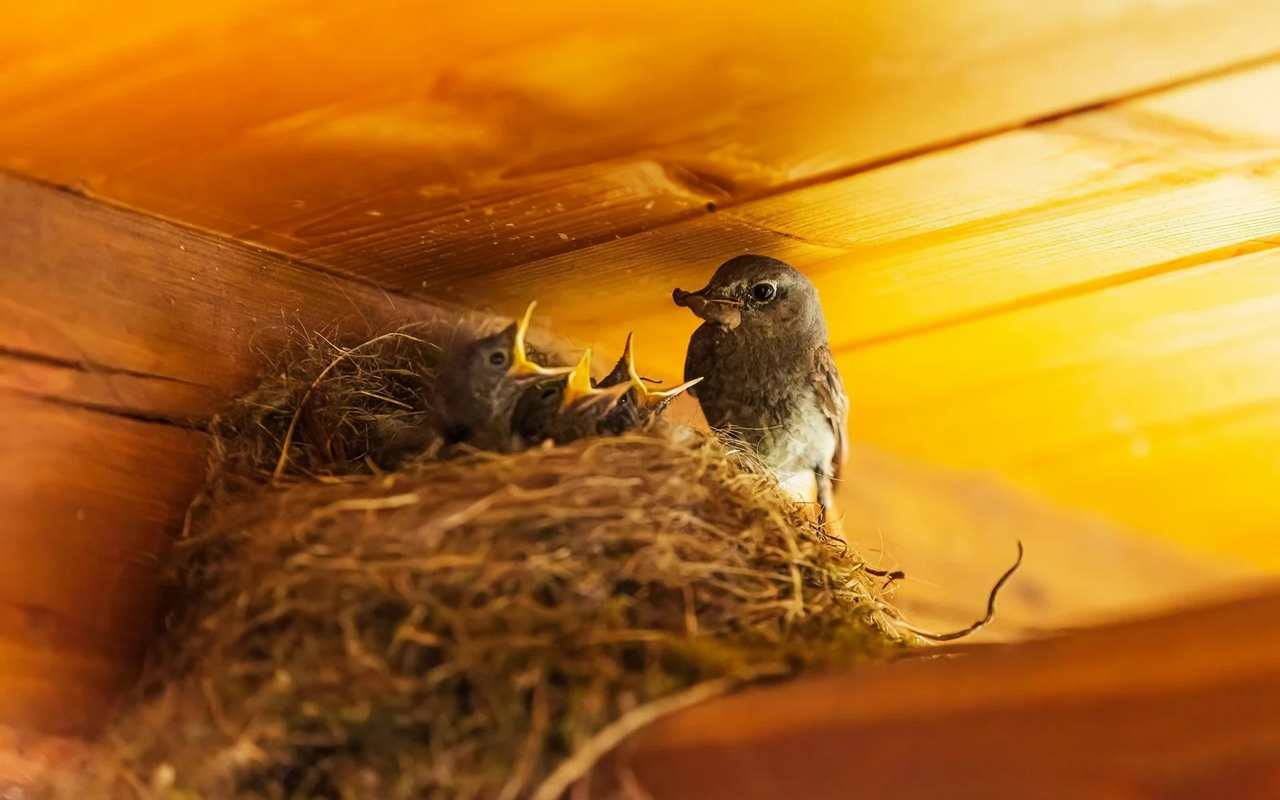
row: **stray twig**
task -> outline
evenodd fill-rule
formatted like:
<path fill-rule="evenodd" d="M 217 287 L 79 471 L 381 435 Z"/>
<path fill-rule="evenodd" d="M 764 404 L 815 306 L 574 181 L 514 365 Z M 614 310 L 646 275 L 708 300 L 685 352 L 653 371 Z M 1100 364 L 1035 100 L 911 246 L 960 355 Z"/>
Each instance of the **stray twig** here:
<path fill-rule="evenodd" d="M 516 800 L 531 777 L 542 753 L 546 735 L 550 722 L 550 712 L 548 703 L 545 676 L 540 670 L 533 688 L 530 730 L 523 748 L 510 777 L 498 796 L 498 800 Z"/>
<path fill-rule="evenodd" d="M 936 634 L 916 628 L 901 620 L 895 621 L 898 626 L 929 641 L 938 642 L 953 641 L 972 634 L 991 622 L 995 614 L 995 604 L 998 593 L 1021 565 L 1024 553 L 1023 544 L 1019 539 L 1017 543 L 1018 553 L 1016 561 L 999 579 L 990 592 L 986 616 L 982 619 L 963 629 L 943 634 Z"/>
<path fill-rule="evenodd" d="M 900 569 L 894 570 L 883 570 L 871 568 L 864 565 L 861 570 L 869 575 L 885 579 L 885 582 L 882 587 L 882 591 L 889 589 L 895 582 L 906 578 L 906 572 Z"/>
<path fill-rule="evenodd" d="M 537 788 L 529 800 L 559 800 L 569 787 L 588 774 L 601 758 L 630 736 L 663 717 L 718 696 L 725 694 L 743 684 L 743 680 L 732 678 L 722 678 L 703 682 L 676 694 L 636 707 L 599 731 L 568 759 L 560 764 Z"/>

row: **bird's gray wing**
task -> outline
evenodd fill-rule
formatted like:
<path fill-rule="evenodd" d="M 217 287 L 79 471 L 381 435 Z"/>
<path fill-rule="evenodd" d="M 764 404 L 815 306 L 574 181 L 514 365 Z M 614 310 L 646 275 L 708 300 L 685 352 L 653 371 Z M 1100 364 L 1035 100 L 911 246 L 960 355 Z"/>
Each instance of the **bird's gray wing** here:
<path fill-rule="evenodd" d="M 836 445 L 831 467 L 830 478 L 838 480 L 847 454 L 847 422 L 849 410 L 849 401 L 840 375 L 837 369 L 830 348 L 824 345 L 816 351 L 816 367 L 813 371 L 816 392 L 821 410 L 835 435 Z"/>

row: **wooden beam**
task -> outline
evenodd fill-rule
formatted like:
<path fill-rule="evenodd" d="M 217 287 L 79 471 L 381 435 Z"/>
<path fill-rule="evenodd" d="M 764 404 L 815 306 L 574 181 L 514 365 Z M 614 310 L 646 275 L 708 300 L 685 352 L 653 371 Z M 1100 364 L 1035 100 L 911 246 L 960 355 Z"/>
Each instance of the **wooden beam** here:
<path fill-rule="evenodd" d="M 456 323 L 458 313 L 395 296 L 257 251 L 12 178 L 0 177 L 0 294 L 8 312 L 0 316 L 0 435 L 13 444 L 0 454 L 0 499 L 12 520 L 0 547 L 0 721 L 61 732 L 86 731 L 101 721 L 115 688 L 126 682 L 156 613 L 155 571 L 202 475 L 205 420 L 222 402 L 254 381 L 263 360 L 295 329 L 374 325 L 379 317 Z M 1003 604 L 997 632 L 1006 635 L 1199 594 L 1247 574 L 1228 564 L 1190 562 L 1182 553 L 1149 545 L 1112 526 L 1096 524 L 1004 490 L 858 448 L 856 460 L 877 482 L 861 484 L 849 525 L 866 543 L 885 543 L 912 575 L 902 595 L 914 621 L 950 625 L 970 616 L 1011 553 L 1014 535 L 1028 539 L 1034 555 Z M 1061 579 L 1062 564 L 1087 567 L 1092 556 L 1054 545 L 1069 538 L 1109 558 L 1094 574 L 1112 585 L 1104 594 L 1092 595 Z M 541 323 L 558 323 L 559 315 L 538 313 Z M 879 541 L 886 518 L 899 522 Z M 975 550 L 975 531 L 989 541 Z M 926 548 L 922 536 L 941 537 Z"/>
<path fill-rule="evenodd" d="M 293 330 L 376 325 L 379 318 L 457 325 L 462 316 L 437 306 L 393 296 L 355 281 L 331 276 L 249 248 L 110 207 L 0 174 L 0 441 L 0 508 L 4 508 L 4 535 L 0 537 L 0 721 L 56 732 L 82 732 L 100 723 L 115 691 L 130 679 L 137 656 L 153 631 L 157 602 L 156 569 L 203 477 L 205 437 L 201 427 L 223 402 L 255 381 L 266 355 L 273 355 Z"/>
<path fill-rule="evenodd" d="M 799 5 L 673 0 L 555 0 L 522 10 L 500 0 L 483 0 L 447 7 L 393 1 L 375 13 L 339 0 L 197 0 L 178 8 L 147 0 L 91 8 L 75 0 L 52 0 L 37 12 L 11 5 L 0 16 L 0 167 L 90 192 L 106 199 L 268 246 L 392 285 L 442 291 L 456 282 L 707 213 L 707 204 L 725 205 L 842 175 L 915 152 L 1276 54 L 1280 9 L 1270 0 L 1082 0 L 1045 6 L 990 0 L 913 0 L 878 5 L 826 0 Z"/>
<path fill-rule="evenodd" d="M 1264 633 L 1280 627 L 1280 593 L 1271 593 L 1041 641 L 988 648 L 960 658 L 893 665 L 751 691 L 694 707 L 660 722 L 623 747 L 610 772 L 624 771 L 652 800 L 786 800 L 790 798 L 891 800 L 1063 800 L 1082 797 L 1175 800 L 1204 797 L 1273 797 L 1279 787 L 1280 652 Z"/>

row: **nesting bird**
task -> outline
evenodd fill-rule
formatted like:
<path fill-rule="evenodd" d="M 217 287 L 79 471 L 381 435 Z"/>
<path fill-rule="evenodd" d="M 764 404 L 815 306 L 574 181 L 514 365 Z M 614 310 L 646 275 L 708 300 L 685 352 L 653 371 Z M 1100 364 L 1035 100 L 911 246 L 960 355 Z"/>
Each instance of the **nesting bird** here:
<path fill-rule="evenodd" d="M 526 444 L 536 444 L 548 439 L 563 443 L 599 433 L 599 422 L 616 404 L 629 387 L 620 385 L 604 389 L 592 385 L 590 373 L 591 350 L 587 349 L 571 372 L 562 378 L 544 382 L 526 391 L 514 409 L 512 427 Z"/>
<path fill-rule="evenodd" d="M 822 520 L 832 502 L 833 481 L 839 479 L 846 453 L 848 399 L 829 347 L 827 328 L 816 288 L 803 274 L 781 260 L 755 255 L 742 255 L 721 264 L 705 288 L 692 293 L 675 288 L 673 302 L 692 311 L 705 322 L 691 336 L 685 366 L 685 377 L 699 376 L 705 379 L 692 393 L 697 398 L 710 426 L 718 431 L 732 435 L 751 447 L 786 488 L 815 490 Z"/>
<path fill-rule="evenodd" d="M 605 388 L 631 381 L 634 371 L 634 366 L 631 362 L 631 345 L 632 335 L 629 334 L 624 347 L 624 352 L 610 372 L 595 385 L 601 388 Z M 657 384 L 662 383 L 660 381 L 636 375 L 635 377 L 646 383 Z"/>
<path fill-rule="evenodd" d="M 615 435 L 644 428 L 661 416 L 672 399 L 698 383 L 700 379 L 693 380 L 669 390 L 651 390 L 635 368 L 632 345 L 632 335 L 628 335 L 623 355 L 609 376 L 592 387 L 589 372 L 591 350 L 586 351 L 574 372 L 561 381 L 552 381 L 537 389 L 529 390 L 516 408 L 514 427 L 531 444 L 548 438 L 561 443 L 588 436 Z"/>
<path fill-rule="evenodd" d="M 661 416 L 671 401 L 703 380 L 701 376 L 690 378 L 684 383 L 670 390 L 651 390 L 647 384 L 652 382 L 639 375 L 635 365 L 632 334 L 628 334 L 624 347 L 624 352 L 613 372 L 601 382 L 601 386 L 612 379 L 621 367 L 625 372 L 625 379 L 629 389 L 602 421 L 605 432 L 616 433 L 628 430 L 642 429 Z"/>
<path fill-rule="evenodd" d="M 451 360 L 447 361 L 441 375 L 439 390 L 443 401 L 446 439 L 452 442 L 468 442 L 482 448 L 506 451 L 512 448 L 512 414 L 517 403 L 526 390 L 540 383 L 572 373 L 573 367 L 551 367 L 535 362 L 534 358 L 545 361 L 541 354 L 529 352 L 525 339 L 536 303 L 531 303 L 522 319 L 499 332 L 470 342 Z"/>
<path fill-rule="evenodd" d="M 588 436 L 613 435 L 643 428 L 659 417 L 671 400 L 699 381 L 693 380 L 667 391 L 652 391 L 635 369 L 630 338 L 614 370 L 597 384 L 590 375 L 591 350 L 585 351 L 576 366 L 551 366 L 534 362 L 547 360 L 529 351 L 525 339 L 535 304 L 531 304 L 521 320 L 501 332 L 469 342 L 442 369 L 441 383 L 446 435 L 450 441 L 508 453 L 549 440 L 564 443 Z"/>

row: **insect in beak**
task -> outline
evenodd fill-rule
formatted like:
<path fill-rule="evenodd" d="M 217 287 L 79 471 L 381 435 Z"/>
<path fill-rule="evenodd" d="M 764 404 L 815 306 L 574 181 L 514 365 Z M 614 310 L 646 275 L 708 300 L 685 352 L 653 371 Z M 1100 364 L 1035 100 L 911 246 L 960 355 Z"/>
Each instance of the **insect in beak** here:
<path fill-rule="evenodd" d="M 697 316 L 707 321 L 732 329 L 737 327 L 741 322 L 741 309 L 744 304 L 740 301 L 708 295 L 708 288 L 695 292 L 687 292 L 678 288 L 673 291 L 673 301 L 679 306 L 688 308 Z"/>

